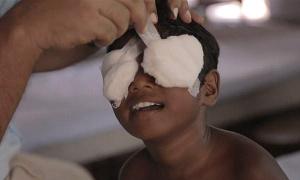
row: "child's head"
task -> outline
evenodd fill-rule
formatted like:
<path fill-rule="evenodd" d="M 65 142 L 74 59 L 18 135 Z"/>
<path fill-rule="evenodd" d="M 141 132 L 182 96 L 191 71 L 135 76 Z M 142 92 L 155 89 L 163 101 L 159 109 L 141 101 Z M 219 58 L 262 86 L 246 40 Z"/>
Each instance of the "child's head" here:
<path fill-rule="evenodd" d="M 185 34 L 191 35 L 198 39 L 201 44 L 203 48 L 204 56 L 204 64 L 203 68 L 199 74 L 199 79 L 201 82 L 206 74 L 210 71 L 218 68 L 219 47 L 217 42 L 213 35 L 207 31 L 204 27 L 194 22 L 187 24 L 183 22 L 179 19 L 175 20 L 170 19 L 171 13 L 172 13 L 167 6 L 165 1 L 157 1 L 157 11 L 159 20 L 156 26 L 160 35 L 162 39 L 166 39 L 168 37 L 173 36 L 177 36 Z M 133 37 L 138 37 L 138 36 L 134 29 L 129 29 L 123 36 L 116 40 L 113 44 L 108 47 L 108 52 L 113 50 L 120 49 Z"/>
<path fill-rule="evenodd" d="M 178 20 L 171 20 L 169 11 L 164 1 L 158 1 L 157 5 L 159 21 L 157 25 L 158 31 L 163 39 L 172 36 L 177 36 L 185 34 L 191 35 L 198 39 L 202 46 L 204 54 L 204 65 L 198 77 L 201 82 L 200 90 L 197 97 L 193 97 L 187 90 L 187 88 L 176 88 L 178 87 L 167 88 L 157 85 L 154 78 L 149 75 L 144 73 L 141 65 L 133 81 L 128 88 L 128 96 L 115 111 L 116 116 L 124 128 L 133 135 L 144 140 L 147 140 L 164 137 L 183 130 L 192 126 L 199 127 L 195 124 L 206 122 L 204 120 L 206 107 L 214 104 L 218 95 L 219 81 L 219 77 L 216 70 L 217 68 L 219 52 L 219 47 L 214 37 L 200 25 L 195 23 L 186 24 Z M 131 29 L 109 47 L 108 51 L 120 49 L 134 36 L 138 37 L 135 31 Z M 137 59 L 138 63 L 143 60 L 143 53 Z"/>

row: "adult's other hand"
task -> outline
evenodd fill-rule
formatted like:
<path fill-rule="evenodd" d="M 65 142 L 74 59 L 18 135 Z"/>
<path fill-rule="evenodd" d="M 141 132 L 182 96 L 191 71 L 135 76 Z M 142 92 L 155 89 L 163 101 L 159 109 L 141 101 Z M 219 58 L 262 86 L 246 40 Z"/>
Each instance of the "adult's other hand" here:
<path fill-rule="evenodd" d="M 195 11 L 191 10 L 190 9 L 187 0 L 168 0 L 168 2 L 169 6 L 173 13 L 173 18 L 177 18 L 179 14 L 179 16 L 185 23 L 189 23 L 193 20 L 198 23 L 200 24 L 203 23 L 203 17 L 199 16 Z"/>

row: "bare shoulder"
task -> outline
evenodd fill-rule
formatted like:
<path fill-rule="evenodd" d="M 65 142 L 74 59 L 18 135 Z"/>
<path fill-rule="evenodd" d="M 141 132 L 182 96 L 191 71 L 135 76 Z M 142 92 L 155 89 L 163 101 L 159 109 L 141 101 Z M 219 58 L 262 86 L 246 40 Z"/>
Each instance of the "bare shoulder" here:
<path fill-rule="evenodd" d="M 119 176 L 119 180 L 131 180 L 142 179 L 146 180 L 149 176 L 151 173 L 152 166 L 152 162 L 149 154 L 147 150 L 145 148 L 133 154 L 123 165 L 120 171 Z"/>
<path fill-rule="evenodd" d="M 229 148 L 233 155 L 234 163 L 236 165 L 236 169 L 238 173 L 237 176 L 241 179 L 248 180 L 264 180 L 268 179 L 277 180 L 286 180 L 288 179 L 274 158 L 262 147 L 255 142 L 248 138 L 239 134 L 232 132 L 215 128 L 214 130 L 217 135 L 216 136 L 222 137 L 222 141 L 228 144 Z"/>

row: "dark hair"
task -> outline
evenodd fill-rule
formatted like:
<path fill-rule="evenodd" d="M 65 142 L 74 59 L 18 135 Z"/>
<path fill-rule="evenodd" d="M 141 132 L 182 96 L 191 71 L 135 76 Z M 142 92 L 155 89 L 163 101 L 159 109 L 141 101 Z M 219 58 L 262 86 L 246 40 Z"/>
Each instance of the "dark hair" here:
<path fill-rule="evenodd" d="M 166 0 L 156 0 L 157 9 L 158 17 L 158 22 L 156 26 L 160 34 L 161 38 L 165 39 L 170 36 L 177 36 L 185 34 L 191 35 L 198 39 L 202 45 L 204 53 L 204 65 L 198 77 L 201 82 L 202 82 L 207 73 L 213 69 L 217 69 L 218 64 L 219 50 L 219 46 L 216 40 L 212 34 L 207 31 L 204 27 L 194 22 L 187 24 L 183 22 L 179 19 L 175 20 L 170 19 L 171 13 L 170 9 L 167 5 Z M 120 49 L 134 36 L 138 37 L 138 36 L 134 29 L 129 29 L 123 36 L 116 40 L 108 47 L 107 51 L 109 52 L 113 50 Z"/>

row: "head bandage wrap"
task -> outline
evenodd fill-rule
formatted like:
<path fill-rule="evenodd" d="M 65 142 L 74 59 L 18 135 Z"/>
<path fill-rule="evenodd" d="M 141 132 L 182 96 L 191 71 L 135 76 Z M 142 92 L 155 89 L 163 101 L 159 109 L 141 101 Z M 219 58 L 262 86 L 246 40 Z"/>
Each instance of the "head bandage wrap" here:
<path fill-rule="evenodd" d="M 171 36 L 166 39 L 161 39 L 156 29 L 153 24 L 148 23 L 146 32 L 143 34 L 138 34 L 143 41 L 142 43 L 139 39 L 133 38 L 121 49 L 112 51 L 105 56 L 102 66 L 102 74 L 104 82 L 104 94 L 110 101 L 114 102 L 114 108 L 119 107 L 122 99 L 127 97 L 129 84 L 133 81 L 138 69 L 138 64 L 136 59 L 143 51 L 143 43 L 147 46 L 144 52 L 144 58 L 141 64 L 144 70 L 144 72 L 154 77 L 157 84 L 167 88 L 176 87 L 188 88 L 188 90 L 192 96 L 196 96 L 199 92 L 200 82 L 198 79 L 198 75 L 203 66 L 203 52 L 202 47 L 198 40 L 194 37 L 189 35 Z"/>

